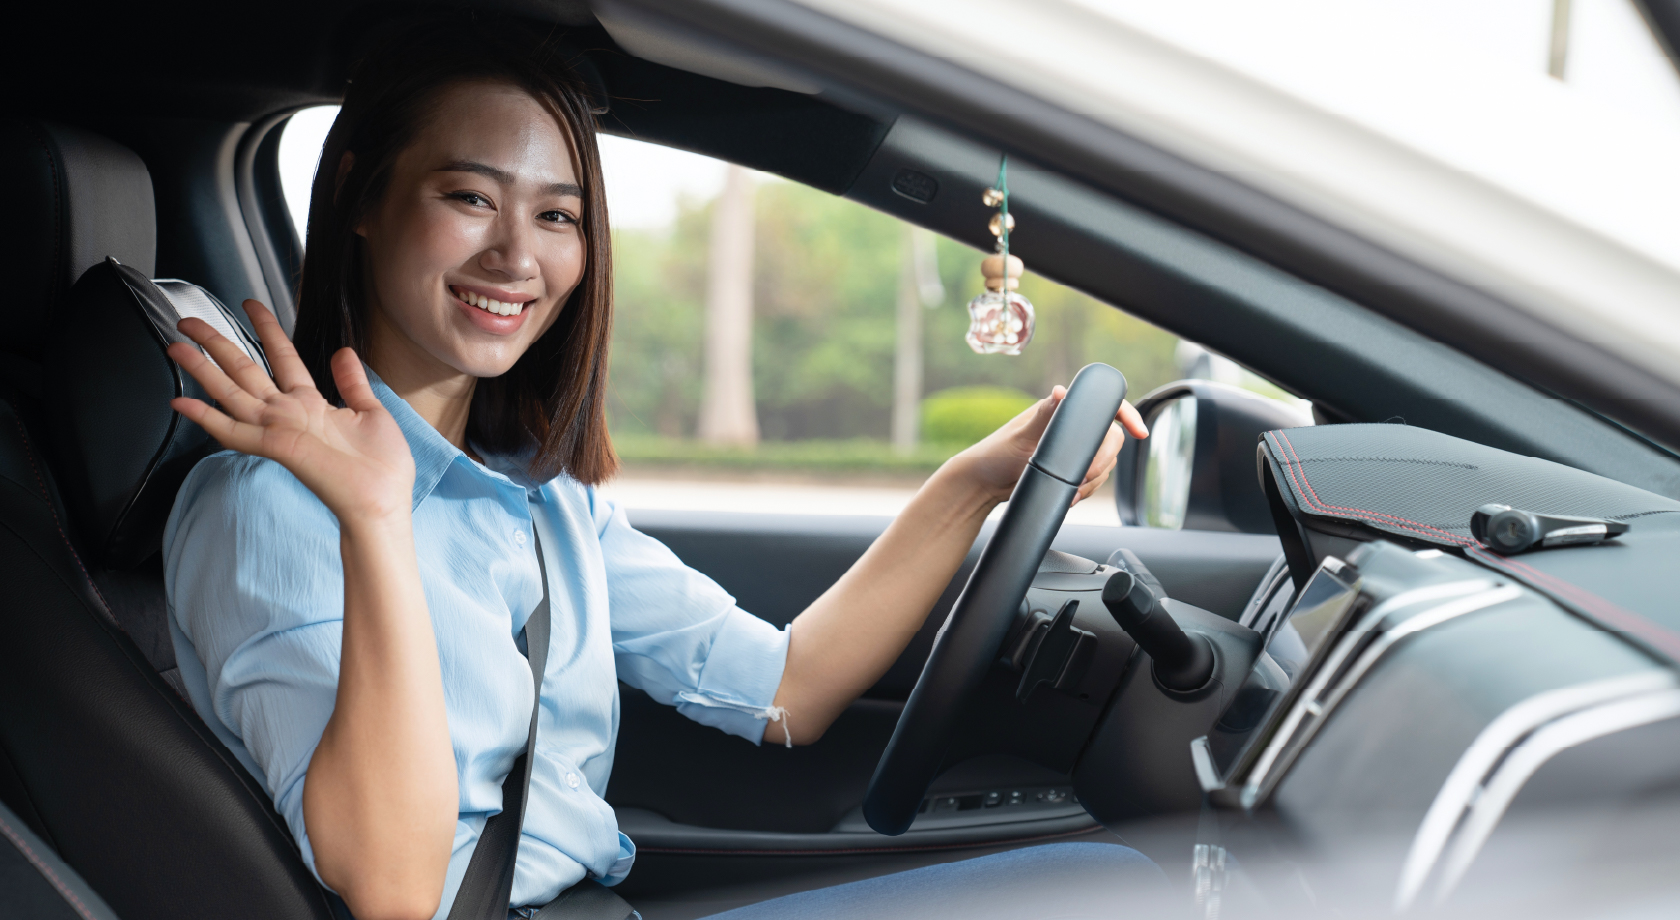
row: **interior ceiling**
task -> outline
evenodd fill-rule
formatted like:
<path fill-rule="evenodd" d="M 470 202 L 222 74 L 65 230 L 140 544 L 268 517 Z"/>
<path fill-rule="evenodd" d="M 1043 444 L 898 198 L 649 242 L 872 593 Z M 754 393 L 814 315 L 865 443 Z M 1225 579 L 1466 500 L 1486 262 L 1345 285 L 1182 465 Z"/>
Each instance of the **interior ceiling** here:
<path fill-rule="evenodd" d="M 4 105 L 12 113 L 95 121 L 105 117 L 178 117 L 243 120 L 285 109 L 339 98 L 352 56 L 368 37 L 393 20 L 437 10 L 470 10 L 491 14 L 508 14 L 565 28 L 584 49 L 620 53 L 582 0 L 290 0 L 266 3 L 228 3 L 211 0 L 181 0 L 160 4 L 70 1 L 36 6 L 31 40 L 17 43 L 5 57 Z"/>
<path fill-rule="evenodd" d="M 74 123 L 122 138 L 138 128 L 166 133 L 179 120 L 244 121 L 340 98 L 351 62 L 368 41 L 397 23 L 433 12 L 464 11 L 551 24 L 594 63 L 607 86 L 612 108 L 601 124 L 605 131 L 696 151 L 788 177 L 837 194 L 846 190 L 886 131 L 885 121 L 841 108 L 759 65 L 720 57 L 701 46 L 681 47 L 619 22 L 613 28 L 644 54 L 687 66 L 680 70 L 631 55 L 617 44 L 582 0 L 290 0 L 284 3 L 229 4 L 187 0 L 147 8 L 135 3 L 71 1 L 44 9 L 38 34 L 75 37 L 22 43 L 0 63 L 3 114 Z"/>

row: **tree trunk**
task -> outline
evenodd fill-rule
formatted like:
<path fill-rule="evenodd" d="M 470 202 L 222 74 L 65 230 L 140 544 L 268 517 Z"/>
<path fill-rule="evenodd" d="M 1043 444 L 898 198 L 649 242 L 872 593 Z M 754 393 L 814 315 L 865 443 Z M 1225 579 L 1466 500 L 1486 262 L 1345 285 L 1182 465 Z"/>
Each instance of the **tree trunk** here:
<path fill-rule="evenodd" d="M 754 225 L 754 185 L 751 171 L 730 164 L 723 192 L 714 206 L 711 230 L 706 308 L 705 369 L 697 435 L 703 441 L 716 445 L 751 446 L 759 442 L 752 374 L 752 349 Z"/>
<path fill-rule="evenodd" d="M 944 292 L 939 278 L 934 235 L 926 230 L 905 223 L 902 229 L 899 281 L 897 291 L 897 315 L 892 423 L 892 442 L 896 453 L 909 454 L 915 451 L 919 438 L 919 411 L 923 387 L 923 307 L 933 308 L 943 301 Z"/>
<path fill-rule="evenodd" d="M 900 269 L 897 289 L 894 394 L 892 418 L 892 442 L 896 454 L 910 454 L 916 450 L 919 432 L 919 406 L 923 381 L 922 346 L 923 322 L 921 300 L 917 282 L 914 228 L 906 223 L 901 230 Z"/>

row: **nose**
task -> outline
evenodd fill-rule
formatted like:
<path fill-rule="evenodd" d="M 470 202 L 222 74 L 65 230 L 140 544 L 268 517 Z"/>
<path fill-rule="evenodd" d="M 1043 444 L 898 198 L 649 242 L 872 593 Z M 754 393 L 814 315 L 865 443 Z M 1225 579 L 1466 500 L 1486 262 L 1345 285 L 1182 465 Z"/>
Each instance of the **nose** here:
<path fill-rule="evenodd" d="M 496 215 L 486 247 L 479 257 L 480 266 L 486 271 L 503 277 L 510 281 L 522 281 L 535 277 L 537 270 L 537 260 L 535 250 L 535 229 L 509 211 Z"/>

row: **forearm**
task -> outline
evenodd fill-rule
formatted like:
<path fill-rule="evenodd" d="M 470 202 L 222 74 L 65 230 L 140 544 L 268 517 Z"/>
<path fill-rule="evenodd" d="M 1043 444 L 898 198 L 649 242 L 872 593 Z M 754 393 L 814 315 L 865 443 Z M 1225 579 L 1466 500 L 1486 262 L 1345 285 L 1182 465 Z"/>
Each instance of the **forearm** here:
<path fill-rule="evenodd" d="M 787 720 L 767 727 L 766 739 L 780 743 L 791 723 L 793 743 L 813 743 L 852 701 L 880 679 L 912 639 L 971 548 L 988 513 L 1000 498 L 981 487 L 976 477 L 963 474 L 962 463 L 982 462 L 959 456 L 935 473 L 894 521 L 847 573 L 794 620 L 790 628 L 788 659 L 774 703 L 790 712 Z"/>
<path fill-rule="evenodd" d="M 1056 386 L 1049 397 L 1034 404 L 985 439 L 952 458 L 929 479 L 911 503 L 854 566 L 791 624 L 788 656 L 774 704 L 788 711 L 787 719 L 767 726 L 766 739 L 783 742 L 791 720 L 793 744 L 814 742 L 855 698 L 879 679 L 903 651 L 966 556 L 987 514 L 1009 495 L 1066 391 Z M 1110 424 L 1077 491 L 1075 502 L 1089 497 L 1102 487 L 1125 439 L 1120 427 Z M 1148 431 L 1134 408 L 1123 402 L 1116 417 L 1133 437 L 1147 437 Z"/>
<path fill-rule="evenodd" d="M 354 913 L 362 919 L 431 917 L 441 896 L 458 812 L 457 776 L 448 728 L 437 649 L 422 588 L 409 516 L 403 514 L 387 519 L 340 524 L 345 594 L 340 670 L 334 710 L 311 761 L 303 794 L 304 816 L 320 877 L 344 897 Z"/>

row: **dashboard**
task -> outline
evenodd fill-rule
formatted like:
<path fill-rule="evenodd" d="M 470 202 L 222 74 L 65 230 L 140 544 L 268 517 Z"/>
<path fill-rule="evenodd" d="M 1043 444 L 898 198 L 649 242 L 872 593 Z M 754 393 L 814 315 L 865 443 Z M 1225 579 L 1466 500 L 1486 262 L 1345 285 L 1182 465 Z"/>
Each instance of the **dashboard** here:
<path fill-rule="evenodd" d="M 1478 863 L 1501 864 L 1487 850 L 1534 845 L 1506 827 L 1562 809 L 1596 816 L 1606 834 L 1631 803 L 1662 799 L 1680 771 L 1656 750 L 1680 753 L 1680 688 L 1673 674 L 1635 646 L 1578 618 L 1529 588 L 1439 549 L 1415 550 L 1381 540 L 1359 545 L 1344 558 L 1327 555 L 1294 601 L 1289 590 L 1259 591 L 1243 619 L 1263 637 L 1264 650 L 1212 730 L 1190 742 L 1190 757 L 1219 841 L 1198 843 L 1198 872 L 1223 864 L 1227 848 L 1250 865 L 1283 858 L 1299 881 L 1281 887 L 1298 900 L 1314 874 L 1321 888 L 1358 852 L 1359 876 L 1401 910 L 1446 902 Z M 1579 873 L 1580 863 L 1559 857 L 1558 873 Z"/>

